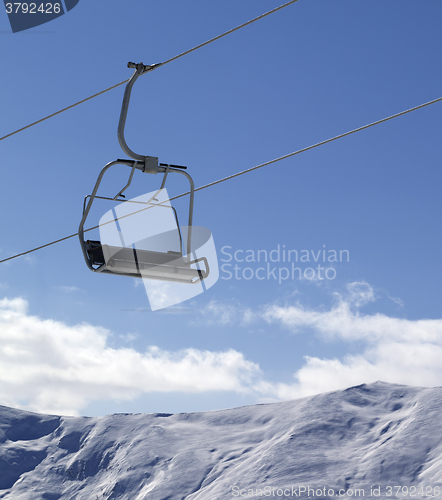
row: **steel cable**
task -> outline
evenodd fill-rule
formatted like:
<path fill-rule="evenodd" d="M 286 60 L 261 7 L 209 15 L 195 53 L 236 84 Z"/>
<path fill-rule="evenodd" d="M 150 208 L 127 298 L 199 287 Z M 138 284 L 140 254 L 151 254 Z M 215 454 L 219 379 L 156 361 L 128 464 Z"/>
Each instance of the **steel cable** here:
<path fill-rule="evenodd" d="M 420 109 L 435 103 L 442 101 L 441 97 L 425 103 L 368 124 L 338 135 L 323 141 L 314 144 L 296 151 L 247 169 L 218 180 L 202 186 L 195 189 L 195 192 L 205 189 L 245 174 L 296 155 L 313 149 L 342 138 L 377 125 Z M 78 232 L 27 251 L 15 255 L 7 258 L 0 261 L 2 263 L 33 252 L 77 236 Z M 171 201 L 190 194 L 186 192 L 171 198 L 165 201 Z M 98 228 L 100 226 L 95 226 L 85 230 L 85 232 Z M 147 209 L 142 209 L 125 216 L 126 217 Z"/>

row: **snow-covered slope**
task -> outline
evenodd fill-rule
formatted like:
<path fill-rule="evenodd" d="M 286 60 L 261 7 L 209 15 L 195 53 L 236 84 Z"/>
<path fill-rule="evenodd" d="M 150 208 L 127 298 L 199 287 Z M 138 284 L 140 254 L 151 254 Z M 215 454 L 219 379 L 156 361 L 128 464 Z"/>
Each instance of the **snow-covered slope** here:
<path fill-rule="evenodd" d="M 341 493 L 346 497 L 360 496 L 378 498 L 427 498 L 442 491 L 442 388 L 426 389 L 387 384 L 380 382 L 293 401 L 210 412 L 183 414 L 119 414 L 97 418 L 49 417 L 0 406 L 0 498 L 11 500 L 70 500 L 125 499 L 129 500 L 216 499 L 265 497 L 276 498 L 322 498 Z M 404 486 L 396 497 L 397 489 L 388 486 Z"/>

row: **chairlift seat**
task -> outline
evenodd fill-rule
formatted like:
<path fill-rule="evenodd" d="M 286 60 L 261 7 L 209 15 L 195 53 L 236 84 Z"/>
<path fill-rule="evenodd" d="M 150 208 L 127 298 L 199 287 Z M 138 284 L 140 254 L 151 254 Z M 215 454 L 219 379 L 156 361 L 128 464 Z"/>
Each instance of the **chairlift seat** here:
<path fill-rule="evenodd" d="M 103 244 L 99 241 L 88 240 L 86 243 L 86 250 L 91 263 L 99 266 L 96 270 L 97 272 L 117 274 L 132 277 L 153 279 L 165 281 L 170 281 L 195 284 L 201 281 L 207 277 L 209 273 L 208 263 L 206 258 L 189 261 L 183 258 L 181 252 L 170 251 L 166 252 L 160 252 L 136 249 L 124 247 L 117 247 Z M 195 269 L 189 266 L 203 261 L 205 269 Z"/>

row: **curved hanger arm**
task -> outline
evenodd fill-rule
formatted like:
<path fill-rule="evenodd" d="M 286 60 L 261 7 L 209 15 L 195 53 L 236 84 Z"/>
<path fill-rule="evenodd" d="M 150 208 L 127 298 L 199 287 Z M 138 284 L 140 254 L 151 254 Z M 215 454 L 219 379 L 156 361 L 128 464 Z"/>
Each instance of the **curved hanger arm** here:
<path fill-rule="evenodd" d="M 131 150 L 128 146 L 125 139 L 124 134 L 125 127 L 132 88 L 139 76 L 159 66 L 161 64 L 145 65 L 142 63 L 136 64 L 128 62 L 128 67 L 136 69 L 126 86 L 123 99 L 117 133 L 119 143 L 122 149 L 127 155 L 136 160 L 146 162 L 147 171 L 153 173 L 157 173 L 158 165 L 158 158 L 144 155 L 140 155 Z"/>

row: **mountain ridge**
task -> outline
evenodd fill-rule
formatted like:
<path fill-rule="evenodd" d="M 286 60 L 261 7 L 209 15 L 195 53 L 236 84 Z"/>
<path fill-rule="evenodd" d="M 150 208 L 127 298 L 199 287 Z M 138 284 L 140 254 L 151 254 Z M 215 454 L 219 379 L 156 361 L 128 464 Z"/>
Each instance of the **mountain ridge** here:
<path fill-rule="evenodd" d="M 396 490 L 387 487 L 403 486 L 400 498 L 426 498 L 442 485 L 442 387 L 423 388 L 384 383 L 379 381 L 291 401 L 256 405 L 208 412 L 168 414 L 117 414 L 100 417 L 66 417 L 38 414 L 0 406 L 0 499 L 11 500 L 120 499 L 124 500 L 221 499 L 236 497 L 278 496 L 296 498 L 318 498 L 333 495 L 320 493 L 363 490 L 365 497 L 392 498 Z"/>

